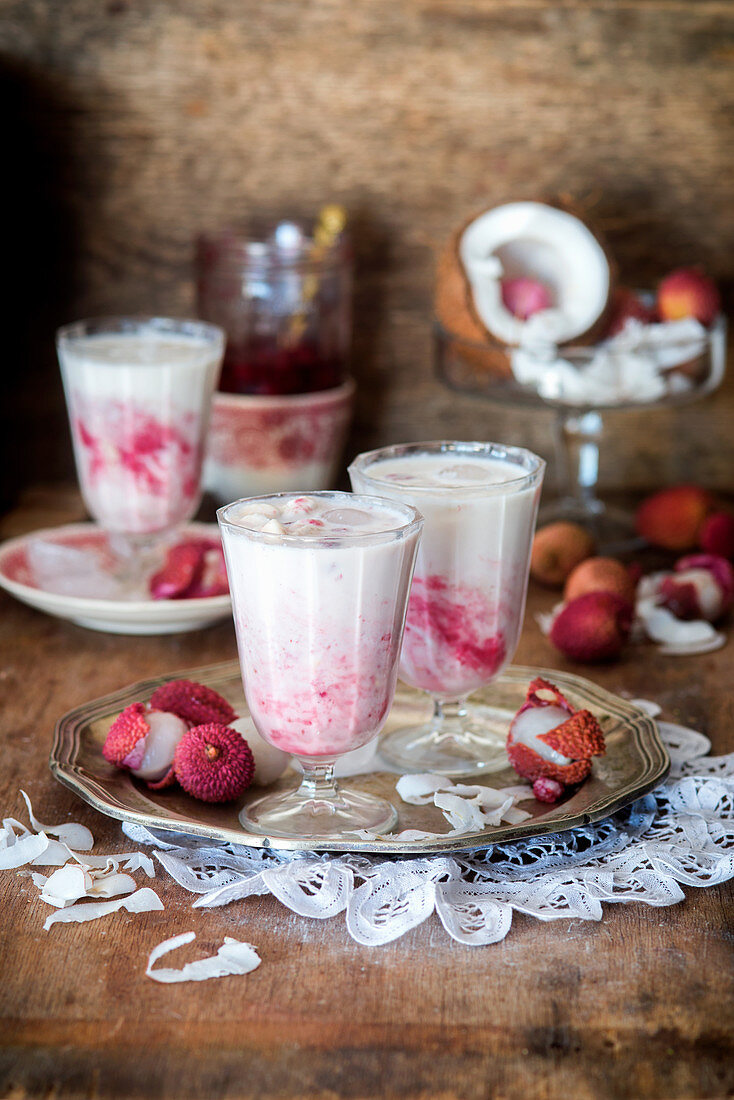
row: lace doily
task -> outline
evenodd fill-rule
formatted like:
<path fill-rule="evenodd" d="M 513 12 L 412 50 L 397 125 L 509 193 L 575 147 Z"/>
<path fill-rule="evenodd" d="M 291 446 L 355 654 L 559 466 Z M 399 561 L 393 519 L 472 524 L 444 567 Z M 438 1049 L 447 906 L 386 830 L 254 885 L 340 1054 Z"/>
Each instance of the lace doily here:
<path fill-rule="evenodd" d="M 449 856 L 388 858 L 358 854 L 337 855 L 282 852 L 232 845 L 214 847 L 171 833 L 156 835 L 141 826 L 125 823 L 122 830 L 136 842 L 155 846 L 154 856 L 180 885 L 198 896 L 194 908 L 214 907 L 269 893 L 298 915 L 323 919 L 345 913 L 347 930 L 361 945 L 376 946 L 395 940 L 436 912 L 450 937 L 463 944 L 484 945 L 500 941 L 509 933 L 514 909 L 544 921 L 563 918 L 601 919 L 603 903 L 634 902 L 663 907 L 683 900 L 683 885 L 702 887 L 719 884 L 734 876 L 734 756 L 708 757 L 710 742 L 700 732 L 661 721 L 658 726 L 673 763 L 668 779 L 652 792 L 606 820 L 574 830 Z M 651 714 L 660 709 L 645 702 Z"/>

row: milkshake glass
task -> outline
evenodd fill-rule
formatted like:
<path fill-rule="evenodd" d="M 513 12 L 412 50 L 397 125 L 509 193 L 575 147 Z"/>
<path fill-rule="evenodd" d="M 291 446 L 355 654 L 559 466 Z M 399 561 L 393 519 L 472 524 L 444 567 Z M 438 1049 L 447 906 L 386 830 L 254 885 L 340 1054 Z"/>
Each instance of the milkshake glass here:
<path fill-rule="evenodd" d="M 398 819 L 392 804 L 357 791 L 338 789 L 332 775 L 336 757 L 365 745 L 381 730 L 393 701 L 410 584 L 423 520 L 413 507 L 396 501 L 339 492 L 320 492 L 311 494 L 284 493 L 242 500 L 218 510 L 225 552 L 245 695 L 254 724 L 265 741 L 298 757 L 304 773 L 299 788 L 266 796 L 246 806 L 240 819 L 245 828 L 262 833 L 319 840 L 357 829 L 385 831 Z"/>
<path fill-rule="evenodd" d="M 479 709 L 466 705 L 468 695 L 494 680 L 511 660 L 518 643 L 524 613 L 531 546 L 545 463 L 528 450 L 491 443 L 431 442 L 389 447 L 359 455 L 349 469 L 354 491 L 376 493 L 416 506 L 426 519 L 411 592 L 400 665 L 401 679 L 431 694 L 435 710 L 430 721 L 422 726 L 394 731 L 381 742 L 380 751 L 386 759 L 404 770 L 458 775 L 492 771 L 506 766 L 505 730 L 495 729 Z"/>
<path fill-rule="evenodd" d="M 83 321 L 61 328 L 56 337 L 81 491 L 90 514 L 110 535 L 111 546 L 132 578 L 162 539 L 194 515 L 200 502 L 202 460 L 212 394 L 219 375 L 224 347 L 224 334 L 221 328 L 197 321 L 129 317 Z"/>

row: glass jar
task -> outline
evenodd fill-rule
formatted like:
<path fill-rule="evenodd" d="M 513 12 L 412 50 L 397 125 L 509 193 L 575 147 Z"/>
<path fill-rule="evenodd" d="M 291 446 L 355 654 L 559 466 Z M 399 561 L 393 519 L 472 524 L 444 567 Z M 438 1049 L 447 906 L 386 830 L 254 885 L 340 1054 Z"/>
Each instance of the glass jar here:
<path fill-rule="evenodd" d="M 347 379 L 351 328 L 352 251 L 344 230 L 328 235 L 321 222 L 285 221 L 253 221 L 242 230 L 232 229 L 200 235 L 197 242 L 196 263 L 198 316 L 222 327 L 227 334 L 227 344 L 219 389 L 225 393 L 275 395 L 310 393 L 335 388 Z"/>

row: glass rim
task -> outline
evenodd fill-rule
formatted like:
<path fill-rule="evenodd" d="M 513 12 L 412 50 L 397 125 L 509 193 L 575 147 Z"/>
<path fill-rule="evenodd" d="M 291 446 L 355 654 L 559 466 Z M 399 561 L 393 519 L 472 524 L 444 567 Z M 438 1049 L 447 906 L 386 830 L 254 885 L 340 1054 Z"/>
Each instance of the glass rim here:
<path fill-rule="evenodd" d="M 198 318 L 191 317 L 177 318 L 154 314 L 111 314 L 85 318 L 62 325 L 56 331 L 56 342 L 59 347 L 76 339 L 82 339 L 96 335 L 136 333 L 145 328 L 165 333 L 203 337 L 213 345 L 219 344 L 223 347 L 226 340 L 226 333 L 220 326 Z"/>
<path fill-rule="evenodd" d="M 540 481 L 547 465 L 543 458 L 526 448 L 493 442 L 446 440 L 429 441 L 391 445 L 358 454 L 348 466 L 348 473 L 354 471 L 370 481 L 372 485 L 385 486 L 416 494 L 485 496 L 490 495 L 507 495 L 519 492 Z M 485 484 L 420 486 L 384 481 L 370 474 L 370 467 L 388 459 L 413 454 L 452 454 L 491 456 L 511 462 L 521 459 L 531 465 L 522 467 L 524 472 L 519 477 L 503 482 Z"/>
<path fill-rule="evenodd" d="M 232 530 L 254 541 L 269 545 L 285 544 L 291 546 L 313 547 L 354 546 L 387 543 L 406 538 L 422 529 L 424 518 L 415 506 L 374 494 L 354 493 L 343 490 L 317 490 L 313 491 L 286 491 L 241 498 L 217 509 L 216 515 L 220 528 Z M 398 510 L 404 514 L 405 522 L 397 526 L 371 533 L 312 535 L 264 532 L 248 528 L 228 517 L 227 513 L 245 503 L 299 498 L 304 496 L 322 498 L 346 498 L 351 502 L 362 499 L 390 511 Z"/>

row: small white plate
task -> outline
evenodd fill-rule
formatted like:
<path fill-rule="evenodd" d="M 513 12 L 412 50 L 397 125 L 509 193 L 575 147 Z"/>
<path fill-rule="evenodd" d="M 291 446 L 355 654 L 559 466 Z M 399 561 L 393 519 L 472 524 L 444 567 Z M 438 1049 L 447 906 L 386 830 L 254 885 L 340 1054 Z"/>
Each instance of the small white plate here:
<path fill-rule="evenodd" d="M 175 633 L 202 628 L 232 614 L 229 594 L 205 598 L 158 600 L 123 600 L 63 594 L 40 587 L 28 558 L 28 551 L 34 541 L 42 540 L 73 549 L 96 551 L 102 560 L 108 547 L 108 536 L 95 523 L 80 523 L 35 531 L 27 535 L 8 540 L 0 545 L 0 587 L 31 607 L 91 629 L 111 633 L 139 635 L 151 635 Z M 219 538 L 217 525 L 191 523 L 182 530 L 181 536 Z"/>

